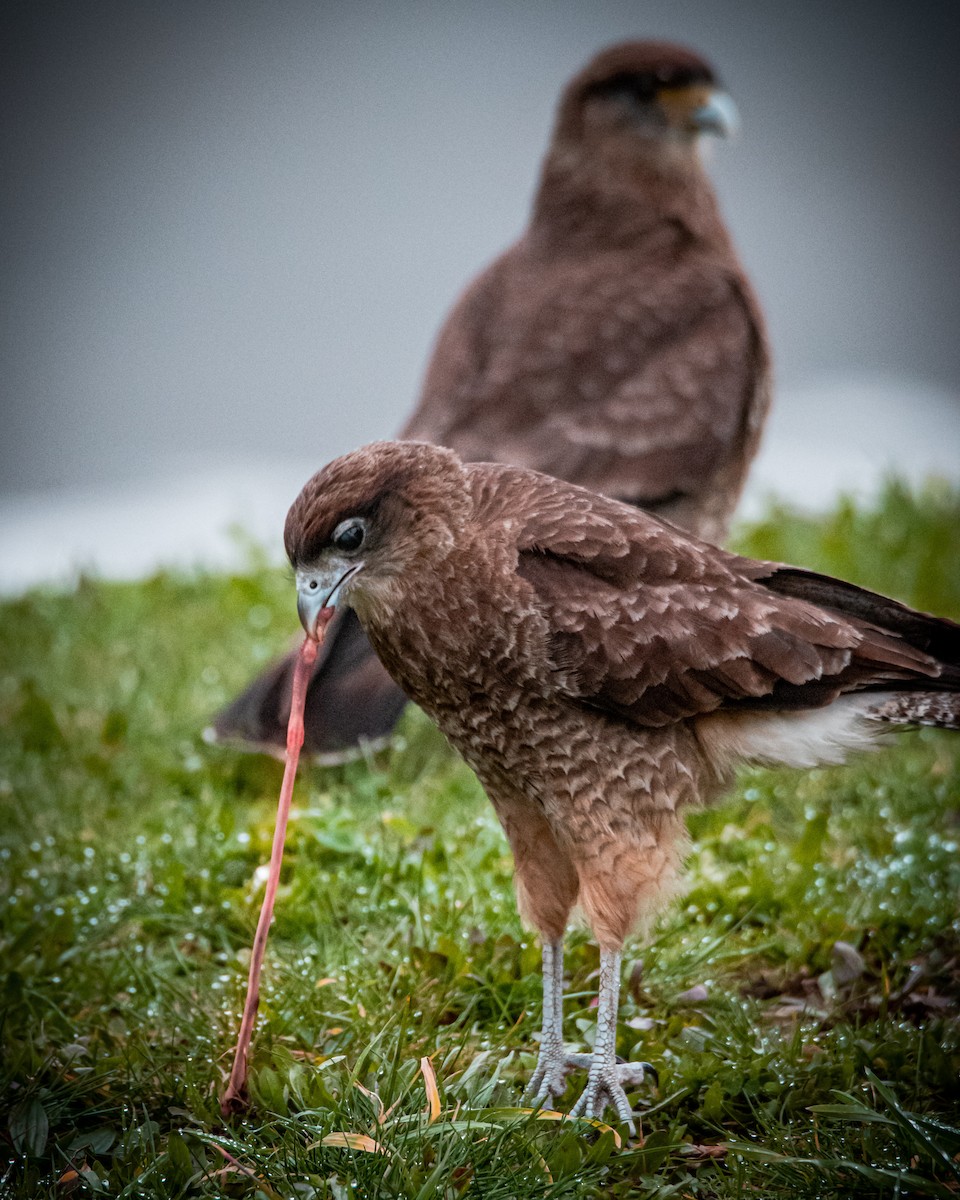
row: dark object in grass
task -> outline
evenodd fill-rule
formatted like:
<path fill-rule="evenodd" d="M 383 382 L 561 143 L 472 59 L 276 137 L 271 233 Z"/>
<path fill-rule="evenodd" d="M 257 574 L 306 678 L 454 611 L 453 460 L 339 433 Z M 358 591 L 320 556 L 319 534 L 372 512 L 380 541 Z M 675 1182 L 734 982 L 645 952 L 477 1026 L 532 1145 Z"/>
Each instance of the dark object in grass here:
<path fill-rule="evenodd" d="M 281 788 L 271 853 L 270 866 L 251 956 L 247 991 L 234 1059 L 227 1087 L 221 1099 L 221 1112 L 225 1116 L 245 1111 L 249 1106 L 249 1095 L 247 1086 L 248 1052 L 259 1003 L 261 969 L 278 886 L 286 831 L 294 782 L 304 734 L 303 713 L 307 684 L 329 620 L 333 615 L 333 608 L 320 612 L 314 627 L 301 645 L 293 678 L 286 748 L 286 761 Z"/>
<path fill-rule="evenodd" d="M 842 761 L 848 751 L 867 747 L 886 724 L 928 724 L 960 729 L 960 627 L 828 576 L 727 553 L 637 509 L 534 472 L 492 464 L 464 464 L 451 451 L 422 442 L 369 445 L 330 464 L 308 482 L 288 514 L 284 541 L 296 574 L 300 617 L 309 635 L 320 613 L 340 602 L 353 608 L 387 669 L 412 699 L 429 713 L 479 776 L 512 845 L 520 909 L 543 937 L 544 1025 L 539 1061 L 531 1083 L 535 1103 L 561 1095 L 567 1071 L 584 1060 L 564 1053 L 562 1037 L 562 937 L 573 906 L 582 907 L 601 949 L 597 1035 L 585 1092 L 572 1112 L 597 1118 L 609 1103 L 632 1128 L 627 1090 L 643 1080 L 643 1064 L 617 1064 L 615 1050 L 621 947 L 630 928 L 651 915 L 669 892 L 685 844 L 684 809 L 719 796 L 742 760 L 808 766 Z"/>
<path fill-rule="evenodd" d="M 467 461 L 499 461 L 534 468 L 655 512 L 710 541 L 722 540 L 757 445 L 768 407 L 770 371 L 762 316 L 731 242 L 700 154 L 703 137 L 731 132 L 733 108 L 706 60 L 680 46 L 646 41 L 617 44 L 598 55 L 564 88 L 527 232 L 467 287 L 439 334 L 417 407 L 399 436 L 448 446 Z M 331 631 L 307 691 L 305 752 L 330 762 L 356 756 L 358 743 L 381 744 L 389 736 L 404 704 L 403 694 L 380 666 L 355 618 L 348 612 Z M 277 753 L 283 749 L 293 655 L 264 672 L 213 721 L 216 735 Z"/>

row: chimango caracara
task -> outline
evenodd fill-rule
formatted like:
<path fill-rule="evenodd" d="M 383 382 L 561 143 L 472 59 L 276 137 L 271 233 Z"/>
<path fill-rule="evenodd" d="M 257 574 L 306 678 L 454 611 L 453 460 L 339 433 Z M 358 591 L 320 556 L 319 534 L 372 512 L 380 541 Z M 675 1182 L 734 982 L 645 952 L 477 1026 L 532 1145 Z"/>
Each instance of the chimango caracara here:
<path fill-rule="evenodd" d="M 768 404 L 769 367 L 761 316 L 723 223 L 698 147 L 703 135 L 727 133 L 733 108 L 707 62 L 687 49 L 662 43 L 632 41 L 604 51 L 568 84 L 563 94 L 527 232 L 469 286 L 440 333 L 418 406 L 400 437 L 448 445 L 467 461 L 498 461 L 534 468 L 658 513 L 712 542 L 722 540 L 759 437 Z M 352 617 L 330 631 L 306 700 L 306 752 L 332 754 L 391 732 L 404 698 L 383 672 Z M 217 732 L 283 751 L 293 658 L 269 670 L 216 719 Z"/>
<path fill-rule="evenodd" d="M 642 1064 L 617 1064 L 614 1051 L 621 946 L 632 927 L 649 916 L 668 891 L 684 846 L 684 809 L 717 795 L 741 760 L 808 766 L 841 761 L 847 750 L 866 746 L 885 724 L 923 723 L 960 728 L 960 627 L 825 575 L 728 554 L 628 505 L 529 470 L 495 464 L 465 464 L 450 450 L 422 443 L 382 442 L 336 460 L 309 480 L 286 518 L 285 545 L 296 574 L 299 613 L 309 634 L 324 607 L 350 606 L 390 675 L 434 720 L 479 776 L 514 851 L 519 909 L 543 938 L 544 1024 L 539 1062 L 530 1087 L 538 1102 L 562 1093 L 566 1070 L 584 1060 L 564 1055 L 562 1035 L 562 937 L 572 909 L 579 905 L 601 947 L 597 1036 L 586 1089 L 574 1112 L 597 1117 L 608 1103 L 629 1123 L 630 1108 L 623 1085 L 641 1078 Z"/>

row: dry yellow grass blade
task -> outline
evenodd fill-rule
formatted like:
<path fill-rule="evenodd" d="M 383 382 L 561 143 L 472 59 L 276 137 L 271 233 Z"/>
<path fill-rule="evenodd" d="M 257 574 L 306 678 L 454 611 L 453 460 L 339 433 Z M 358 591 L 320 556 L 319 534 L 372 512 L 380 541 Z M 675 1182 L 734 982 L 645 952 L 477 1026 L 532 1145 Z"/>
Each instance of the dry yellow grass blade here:
<path fill-rule="evenodd" d="M 610 1132 L 613 1136 L 615 1147 L 618 1149 L 622 1148 L 622 1139 L 617 1130 L 613 1127 L 597 1119 L 583 1117 L 571 1118 L 567 1114 L 552 1110 L 536 1110 L 529 1108 L 522 1108 L 515 1111 L 527 1115 L 536 1115 L 537 1120 L 560 1121 L 568 1119 L 574 1119 L 592 1126 L 602 1133 Z"/>
<path fill-rule="evenodd" d="M 390 1150 L 367 1135 L 350 1132 L 338 1132 L 328 1134 L 308 1148 L 312 1149 L 319 1145 L 381 1154 L 390 1157 Z"/>
<path fill-rule="evenodd" d="M 378 1094 L 367 1088 L 358 1081 L 355 1081 L 355 1085 L 375 1106 L 377 1113 L 376 1118 L 378 1125 L 383 1125 L 385 1120 L 385 1112 L 383 1102 Z"/>
<path fill-rule="evenodd" d="M 429 1057 L 421 1057 L 420 1062 L 420 1067 L 423 1075 L 428 1104 L 429 1119 L 431 1123 L 439 1117 L 441 1110 L 441 1103 L 434 1069 Z"/>

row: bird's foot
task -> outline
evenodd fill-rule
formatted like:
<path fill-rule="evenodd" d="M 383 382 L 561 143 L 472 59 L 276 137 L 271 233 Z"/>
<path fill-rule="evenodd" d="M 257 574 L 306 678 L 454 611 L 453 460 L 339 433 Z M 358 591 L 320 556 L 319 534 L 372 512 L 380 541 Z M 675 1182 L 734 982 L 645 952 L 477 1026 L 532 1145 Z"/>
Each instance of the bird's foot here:
<path fill-rule="evenodd" d="M 633 1113 L 627 1098 L 625 1088 L 638 1088 L 649 1073 L 656 1081 L 656 1070 L 647 1062 L 612 1062 L 594 1059 L 591 1063 L 586 1088 L 570 1113 L 571 1117 L 585 1117 L 589 1119 L 601 1119 L 607 1106 L 614 1108 L 621 1123 L 627 1126 L 631 1135 L 636 1134 Z"/>
<path fill-rule="evenodd" d="M 589 1068 L 592 1060 L 590 1055 L 578 1054 L 565 1052 L 561 1043 L 551 1041 L 541 1045 L 537 1063 L 532 1076 L 524 1092 L 524 1100 L 535 1106 L 554 1101 L 562 1095 L 566 1088 L 567 1075 L 574 1070 Z"/>

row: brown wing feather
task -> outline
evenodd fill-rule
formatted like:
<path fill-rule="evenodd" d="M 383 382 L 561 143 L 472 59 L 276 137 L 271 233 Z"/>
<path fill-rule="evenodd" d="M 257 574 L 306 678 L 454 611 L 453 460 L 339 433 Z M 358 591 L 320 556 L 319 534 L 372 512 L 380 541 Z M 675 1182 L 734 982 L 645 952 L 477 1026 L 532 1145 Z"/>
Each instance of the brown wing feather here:
<path fill-rule="evenodd" d="M 831 608 L 800 595 L 802 571 L 789 583 L 780 566 L 743 559 L 696 540 L 640 511 L 549 478 L 487 464 L 470 469 L 480 521 L 500 520 L 518 548 L 517 572 L 528 584 L 548 622 L 556 679 L 572 698 L 645 725 L 658 725 L 736 705 L 788 708 L 820 706 L 843 692 L 941 676 L 944 668 L 895 623 L 902 606 L 857 589 L 847 612 L 838 604 L 844 585 L 821 578 L 816 595 L 836 601 Z M 780 571 L 780 591 L 769 587 Z"/>
<path fill-rule="evenodd" d="M 897 601 L 832 577 L 789 566 L 763 564 L 770 572 L 756 575 L 769 589 L 781 595 L 804 599 L 830 611 L 841 613 L 887 631 L 893 631 L 946 666 L 960 670 L 960 626 L 950 620 L 914 610 Z"/>

